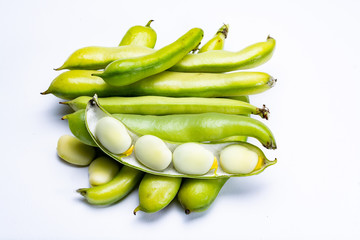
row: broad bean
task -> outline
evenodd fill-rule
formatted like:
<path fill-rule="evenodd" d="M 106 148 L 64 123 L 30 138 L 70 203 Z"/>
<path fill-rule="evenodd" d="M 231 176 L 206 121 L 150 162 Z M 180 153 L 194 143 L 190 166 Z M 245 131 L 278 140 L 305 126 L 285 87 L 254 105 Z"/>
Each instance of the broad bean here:
<path fill-rule="evenodd" d="M 78 166 L 85 166 L 89 165 L 94 158 L 96 153 L 94 148 L 83 143 L 76 138 L 72 136 L 68 135 L 64 135 L 59 138 L 57 145 L 57 152 L 58 156 L 67 162 Z"/>

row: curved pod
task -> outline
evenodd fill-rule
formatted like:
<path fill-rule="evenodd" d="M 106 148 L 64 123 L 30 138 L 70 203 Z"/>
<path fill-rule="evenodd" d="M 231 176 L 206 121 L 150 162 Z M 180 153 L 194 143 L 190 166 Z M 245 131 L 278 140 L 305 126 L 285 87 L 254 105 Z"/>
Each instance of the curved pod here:
<path fill-rule="evenodd" d="M 102 73 L 97 73 L 93 75 L 102 77 L 107 84 L 114 86 L 124 86 L 138 81 L 142 79 L 156 74 L 162 72 L 171 67 L 179 61 L 199 44 L 203 36 L 203 31 L 198 28 L 193 28 L 173 43 L 162 48 L 153 53 L 143 56 L 117 60 L 109 64 Z"/>
<path fill-rule="evenodd" d="M 226 72 L 238 70 L 248 69 L 256 67 L 268 61 L 272 56 L 273 52 L 275 48 L 276 41 L 269 36 L 265 42 L 262 42 L 251 45 L 238 52 L 232 52 L 220 50 L 216 50 L 208 51 L 203 53 L 185 56 L 182 61 L 177 64 L 168 70 L 174 71 L 189 72 Z"/>

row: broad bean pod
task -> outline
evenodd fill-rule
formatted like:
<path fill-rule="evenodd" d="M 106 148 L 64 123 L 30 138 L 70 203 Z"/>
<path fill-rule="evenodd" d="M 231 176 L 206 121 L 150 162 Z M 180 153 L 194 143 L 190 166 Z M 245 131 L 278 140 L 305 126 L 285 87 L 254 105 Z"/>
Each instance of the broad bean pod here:
<path fill-rule="evenodd" d="M 146 95 L 176 97 L 222 97 L 257 94 L 268 90 L 274 86 L 277 81 L 273 77 L 266 73 L 258 72 L 236 72 L 224 74 L 218 73 L 186 73 L 166 71 L 149 77 L 127 86 L 119 87 L 113 87 L 107 84 L 99 77 L 91 76 L 98 71 L 80 70 L 73 70 L 62 73 L 53 80 L 48 89 L 40 94 L 52 94 L 63 99 L 73 99 L 80 96 L 92 96 L 96 94 L 100 97 L 123 96 L 142 96 Z"/>
<path fill-rule="evenodd" d="M 268 119 L 268 109 L 264 106 L 261 108 L 256 107 L 246 102 L 232 99 L 220 98 L 195 98 L 191 97 L 185 98 L 175 98 L 155 96 L 144 96 L 140 97 L 117 97 L 99 98 L 98 101 L 104 109 L 110 113 L 136 114 L 147 115 L 159 115 L 182 114 L 202 113 L 211 112 L 215 112 L 231 114 L 239 114 L 243 115 L 252 114 L 258 115 L 263 118 Z M 87 104 L 91 97 L 84 96 L 65 102 L 60 102 L 60 103 L 69 105 L 72 109 L 76 111 L 81 109 L 85 109 Z"/>
<path fill-rule="evenodd" d="M 91 204 L 98 205 L 109 205 L 114 203 L 120 200 L 126 196 L 138 185 L 142 178 L 144 174 L 143 172 L 127 166 L 123 166 L 118 173 L 112 180 L 107 183 L 102 185 L 89 188 L 81 188 L 76 191 L 85 197 L 87 201 Z"/>
<path fill-rule="evenodd" d="M 174 166 L 170 165 L 170 161 L 162 169 L 156 169 L 146 163 L 139 160 L 138 155 L 133 152 L 134 147 L 133 143 L 138 142 L 143 135 L 136 132 L 132 129 L 128 128 L 122 121 L 115 118 L 100 106 L 95 96 L 89 103 L 85 111 L 85 120 L 87 129 L 97 146 L 106 154 L 123 164 L 151 174 L 172 177 L 211 178 L 216 178 L 238 176 L 248 176 L 260 173 L 267 167 L 276 163 L 276 159 L 273 161 L 269 161 L 261 150 L 257 147 L 251 144 L 243 142 L 231 143 L 204 143 L 200 144 L 190 143 L 192 144 L 177 142 L 170 142 L 160 137 L 159 141 L 164 141 L 168 151 L 174 151 L 173 162 Z M 205 151 L 207 159 L 205 165 L 193 165 L 198 167 L 194 173 L 192 168 L 177 168 L 181 165 L 176 166 L 176 159 L 180 160 L 179 164 L 183 162 L 187 157 L 180 159 L 176 157 L 177 149 L 185 146 L 196 145 L 198 150 Z M 220 155 L 226 147 L 240 149 L 248 149 L 245 151 L 250 151 L 252 155 L 251 159 L 243 160 L 252 162 L 253 167 L 249 169 L 247 163 L 245 163 L 243 170 L 231 170 L 238 165 L 234 165 L 238 158 L 238 154 L 231 153 L 232 158 L 226 158 L 228 162 L 220 161 L 221 168 L 217 163 L 217 159 L 223 158 Z M 100 125 L 107 129 L 105 134 L 109 137 L 103 141 L 98 134 L 103 133 L 98 131 Z M 128 130 L 119 132 L 120 129 L 116 127 L 117 131 L 113 133 L 114 127 L 119 125 Z M 118 147 L 122 148 L 121 152 L 117 152 Z M 135 151 L 140 151 L 135 144 Z M 153 154 L 160 154 L 157 149 Z M 145 135 L 153 135 L 156 139 L 155 134 L 150 134 L 146 133 Z M 142 152 L 146 157 L 148 152 Z M 192 152 L 182 152 L 188 155 Z M 150 160 L 158 162 L 157 158 Z M 215 168 L 215 172 L 209 171 Z M 125 141 L 119 139 L 130 139 Z M 122 144 L 126 144 L 126 149 Z M 163 158 L 164 161 L 169 161 Z M 102 124 L 106 122 L 106 125 Z"/>
<path fill-rule="evenodd" d="M 269 36 L 267 39 L 267 41 L 254 44 L 238 52 L 232 52 L 220 50 L 215 50 L 209 51 L 202 53 L 190 55 L 185 56 L 181 61 L 174 66 L 169 69 L 170 71 L 193 72 L 212 72 L 216 73 L 247 69 L 253 68 L 265 63 L 271 58 L 276 44 L 275 40 Z"/>
<path fill-rule="evenodd" d="M 78 50 L 71 54 L 61 67 L 54 70 L 73 69 L 94 70 L 103 69 L 109 64 L 114 61 L 118 59 L 125 59 L 139 56 L 143 56 L 154 52 L 153 49 L 141 46 L 134 45 L 130 46 L 110 47 L 93 46 L 85 47 Z"/>
<path fill-rule="evenodd" d="M 225 39 L 227 38 L 229 27 L 229 25 L 225 24 L 217 31 L 217 32 L 213 38 L 211 39 L 199 49 L 198 53 L 206 52 L 212 50 L 222 50 L 224 46 Z"/>
<path fill-rule="evenodd" d="M 203 31 L 198 28 L 193 28 L 177 40 L 174 42 L 160 49 L 153 53 L 144 56 L 128 58 L 129 59 L 120 59 L 110 63 L 102 73 L 94 73 L 93 75 L 103 78 L 105 82 L 113 86 L 124 86 L 138 81 L 142 79 L 164 71 L 173 66 L 192 50 L 198 46 L 203 36 Z"/>
<path fill-rule="evenodd" d="M 138 211 L 142 211 L 148 213 L 153 213 L 161 210 L 167 206 L 176 196 L 180 187 L 182 180 L 181 178 L 161 176 L 154 175 L 150 174 L 146 174 L 140 183 L 139 188 L 139 206 L 134 209 L 134 216 Z"/>
<path fill-rule="evenodd" d="M 223 186 L 228 180 L 230 178 L 208 179 L 195 179 L 185 178 L 183 182 L 177 196 L 179 202 L 184 209 L 186 214 L 190 214 L 192 212 L 199 212 L 207 210 L 214 201 Z"/>
<path fill-rule="evenodd" d="M 155 44 L 156 44 L 157 36 L 156 32 L 150 27 L 150 25 L 153 21 L 154 20 L 150 20 L 145 26 L 134 26 L 132 27 L 127 31 L 119 44 L 119 46 L 131 46 L 133 45 L 138 46 L 142 46 L 150 48 L 154 48 Z"/>

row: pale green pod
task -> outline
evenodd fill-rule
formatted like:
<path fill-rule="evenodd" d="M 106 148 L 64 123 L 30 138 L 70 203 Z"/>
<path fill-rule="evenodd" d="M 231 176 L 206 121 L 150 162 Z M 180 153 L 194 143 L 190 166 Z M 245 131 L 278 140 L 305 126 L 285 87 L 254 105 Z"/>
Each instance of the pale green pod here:
<path fill-rule="evenodd" d="M 182 97 L 222 97 L 246 95 L 258 94 L 268 90 L 275 86 L 276 81 L 273 77 L 266 73 L 258 72 L 234 72 L 225 74 L 221 73 L 194 73 L 174 72 L 166 71 L 149 77 L 132 84 L 121 87 L 113 87 L 107 84 L 100 77 L 92 76 L 95 73 L 100 73 L 99 71 L 81 70 L 73 70 L 62 73 L 54 79 L 46 91 L 40 94 L 52 94 L 63 99 L 72 99 L 81 96 L 92 96 L 96 94 L 100 97 L 120 96 L 124 97 L 129 96 L 144 96 L 148 95 L 155 96 Z"/>
<path fill-rule="evenodd" d="M 263 118 L 267 119 L 269 110 L 264 105 L 261 109 L 246 102 L 233 99 L 219 98 L 197 98 L 193 97 L 181 98 L 176 98 L 156 96 L 142 96 L 140 97 L 117 97 L 99 98 L 98 101 L 104 109 L 110 113 L 136 114 L 147 115 L 158 115 L 181 114 L 190 114 L 197 113 L 216 112 L 230 114 L 237 114 L 244 115 L 253 114 L 258 115 Z M 69 105 L 74 111 L 85 109 L 87 104 L 91 97 L 83 96 L 66 102 L 60 102 L 60 103 Z"/>

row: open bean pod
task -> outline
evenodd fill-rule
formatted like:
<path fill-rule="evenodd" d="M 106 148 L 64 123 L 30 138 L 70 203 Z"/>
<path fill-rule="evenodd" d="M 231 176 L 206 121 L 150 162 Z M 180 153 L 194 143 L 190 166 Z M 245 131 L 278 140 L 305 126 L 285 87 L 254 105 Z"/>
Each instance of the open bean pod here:
<path fill-rule="evenodd" d="M 208 179 L 226 177 L 238 177 L 254 175 L 264 171 L 267 167 L 276 163 L 276 159 L 272 161 L 268 160 L 259 148 L 249 143 L 243 142 L 211 143 L 199 143 L 202 149 L 213 154 L 215 160 L 210 164 L 208 171 L 202 174 L 194 173 L 191 171 L 183 170 L 182 167 L 175 167 L 175 161 L 171 161 L 171 163 L 163 169 L 155 171 L 153 166 L 145 165 L 138 160 L 138 155 L 135 154 L 137 146 L 133 152 L 134 145 L 141 136 L 141 135 L 125 127 L 129 137 L 131 137 L 123 141 L 127 142 L 127 146 L 120 146 L 120 148 L 109 148 L 109 146 L 105 147 L 105 142 L 101 140 L 97 131 L 99 131 L 99 127 L 98 123 L 106 118 L 121 124 L 123 125 L 119 120 L 113 117 L 101 107 L 96 96 L 89 101 L 86 109 L 85 120 L 87 129 L 97 146 L 108 155 L 123 164 L 141 171 L 157 175 L 175 177 L 201 178 Z M 220 166 L 218 166 L 217 161 L 220 157 L 222 150 L 231 145 L 238 145 L 248 150 L 253 157 L 255 153 L 257 157 L 256 162 L 252 170 L 246 173 L 231 173 L 231 171 L 223 169 L 220 161 Z M 183 146 L 183 143 L 175 143 L 163 141 L 167 148 L 173 153 L 179 146 Z M 190 151 L 190 155 L 198 153 L 195 151 Z M 108 129 L 111 132 L 116 130 L 114 129 Z M 185 166 L 186 169 L 189 166 Z"/>

